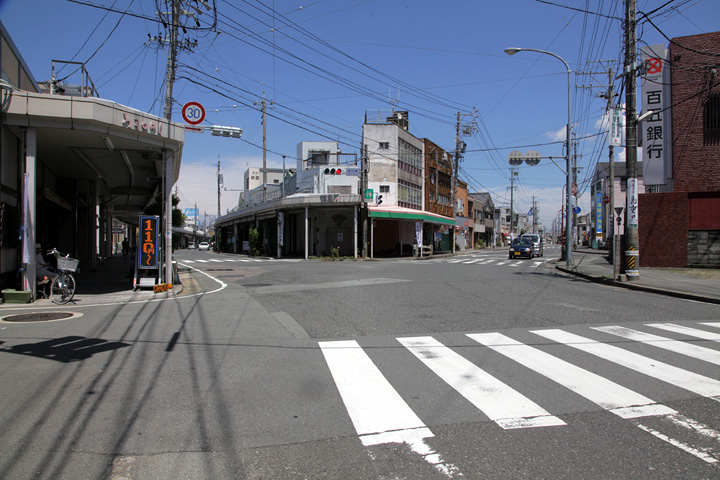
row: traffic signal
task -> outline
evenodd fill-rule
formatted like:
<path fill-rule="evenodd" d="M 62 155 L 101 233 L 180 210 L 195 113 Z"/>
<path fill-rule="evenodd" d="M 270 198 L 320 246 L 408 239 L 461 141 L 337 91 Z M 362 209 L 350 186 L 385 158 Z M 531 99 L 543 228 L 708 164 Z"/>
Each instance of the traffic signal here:
<path fill-rule="evenodd" d="M 325 168 L 324 170 L 324 174 L 327 175 L 338 175 L 342 174 L 342 169 L 338 168 Z"/>
<path fill-rule="evenodd" d="M 382 194 L 378 194 L 377 197 L 376 201 L 376 205 L 380 205 L 382 204 L 382 200 L 383 196 Z"/>

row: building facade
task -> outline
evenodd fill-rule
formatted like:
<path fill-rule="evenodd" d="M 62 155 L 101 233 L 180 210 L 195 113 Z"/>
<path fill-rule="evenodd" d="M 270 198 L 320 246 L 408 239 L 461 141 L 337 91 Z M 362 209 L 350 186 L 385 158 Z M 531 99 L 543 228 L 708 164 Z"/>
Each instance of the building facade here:
<path fill-rule="evenodd" d="M 670 98 L 663 110 L 659 112 L 660 118 L 651 117 L 640 128 L 645 150 L 658 134 L 671 135 L 671 161 L 665 161 L 657 187 L 648 188 L 649 192 L 639 197 L 640 266 L 673 267 L 700 266 L 720 268 L 720 169 L 718 162 L 720 158 L 720 83 L 718 79 L 717 59 L 720 54 L 720 31 L 704 34 L 673 38 L 668 49 L 667 58 L 649 58 L 648 63 L 655 71 L 659 68 L 669 69 Z M 643 109 L 647 111 L 655 109 L 659 88 L 643 94 Z M 666 128 L 669 122 L 658 123 L 664 113 L 671 113 L 670 132 Z"/>

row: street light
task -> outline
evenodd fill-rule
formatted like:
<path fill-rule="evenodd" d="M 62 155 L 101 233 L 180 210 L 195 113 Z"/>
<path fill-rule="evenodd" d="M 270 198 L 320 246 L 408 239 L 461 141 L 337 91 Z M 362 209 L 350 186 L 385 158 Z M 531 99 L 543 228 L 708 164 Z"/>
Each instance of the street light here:
<path fill-rule="evenodd" d="M 566 210 L 568 213 L 566 216 L 566 231 L 565 248 L 566 266 L 571 267 L 572 265 L 571 260 L 572 246 L 571 242 L 572 238 L 571 227 L 572 229 L 572 217 L 569 213 L 571 212 L 571 166 L 570 162 L 571 122 L 571 70 L 567 62 L 561 57 L 553 53 L 546 51 L 537 49 L 512 47 L 504 50 L 506 54 L 513 55 L 521 51 L 526 51 L 539 53 L 549 55 L 556 58 L 562 62 L 567 70 L 568 85 L 567 89 L 568 103 L 568 114 L 566 134 Z"/>

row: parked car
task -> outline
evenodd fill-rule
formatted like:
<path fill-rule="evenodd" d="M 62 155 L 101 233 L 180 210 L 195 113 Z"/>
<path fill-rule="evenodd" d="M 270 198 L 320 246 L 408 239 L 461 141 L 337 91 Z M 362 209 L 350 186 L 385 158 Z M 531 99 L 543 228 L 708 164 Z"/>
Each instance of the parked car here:
<path fill-rule="evenodd" d="M 189 249 L 195 249 L 196 247 L 195 243 L 194 242 L 190 242 L 187 247 Z"/>
<path fill-rule="evenodd" d="M 517 237 L 513 240 L 509 250 L 509 259 L 526 257 L 530 259 L 534 257 L 533 247 L 533 243 L 531 239 L 521 236 L 522 237 Z"/>
<path fill-rule="evenodd" d="M 526 233 L 521 236 L 521 238 L 528 238 L 532 240 L 534 252 L 534 256 L 544 256 L 544 246 L 543 237 L 538 234 L 534 234 Z"/>
<path fill-rule="evenodd" d="M 200 242 L 198 248 L 199 251 L 207 251 L 209 250 L 209 246 L 208 242 Z"/>

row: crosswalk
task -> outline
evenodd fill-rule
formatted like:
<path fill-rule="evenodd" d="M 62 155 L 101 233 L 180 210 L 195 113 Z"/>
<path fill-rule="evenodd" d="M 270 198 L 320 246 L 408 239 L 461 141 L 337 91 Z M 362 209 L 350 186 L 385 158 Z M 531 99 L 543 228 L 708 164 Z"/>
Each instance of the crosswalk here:
<path fill-rule="evenodd" d="M 322 341 L 319 346 L 361 442 L 366 446 L 388 443 L 407 443 L 449 478 L 458 475 L 458 469 L 442 460 L 438 452 L 430 451 L 424 440 L 435 435 L 423 420 L 424 411 L 414 411 L 401 392 L 409 385 L 403 381 L 397 390 L 390 379 L 409 378 L 430 383 L 436 379 L 503 430 L 534 428 L 565 428 L 570 420 L 562 414 L 570 412 L 557 406 L 580 401 L 588 411 L 593 403 L 602 411 L 631 422 L 641 430 L 716 467 L 720 466 L 720 425 L 705 425 L 651 397 L 662 396 L 667 387 L 718 402 L 720 407 L 720 370 L 707 366 L 720 365 L 720 322 L 697 322 L 693 324 L 651 323 L 631 327 L 615 325 L 566 329 L 538 329 L 507 334 L 496 332 L 394 338 L 386 350 L 375 346 L 362 347 L 356 340 Z M 523 373 L 535 379 L 517 382 L 518 366 Z M 684 432 L 681 439 L 671 434 L 680 428 Z M 528 387 L 539 382 L 547 387 L 540 389 Z M 440 402 L 447 402 L 450 395 L 444 395 Z M 416 392 L 424 387 L 413 386 Z"/>
<path fill-rule="evenodd" d="M 230 263 L 259 263 L 268 262 L 291 261 L 298 261 L 293 259 L 285 259 L 263 258 L 241 258 L 221 257 L 223 258 L 199 259 L 190 259 L 184 258 L 180 260 L 184 263 L 191 264 L 207 264 Z"/>
<path fill-rule="evenodd" d="M 430 263 L 443 263 L 463 265 L 493 266 L 520 267 L 537 268 L 549 261 L 549 259 L 510 259 L 505 256 L 502 257 L 471 254 L 458 257 L 453 257 L 429 260 Z"/>

